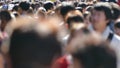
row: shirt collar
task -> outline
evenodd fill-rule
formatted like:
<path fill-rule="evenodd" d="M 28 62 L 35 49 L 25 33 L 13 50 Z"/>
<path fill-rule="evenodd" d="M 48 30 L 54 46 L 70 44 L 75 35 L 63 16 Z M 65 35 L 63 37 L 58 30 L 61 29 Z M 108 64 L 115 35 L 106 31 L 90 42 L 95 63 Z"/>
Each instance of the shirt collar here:
<path fill-rule="evenodd" d="M 107 39 L 110 33 L 113 33 L 111 29 L 110 29 L 108 25 L 102 34 L 103 39 Z M 92 25 L 91 23 L 88 27 L 89 30 L 93 32 L 94 32 L 94 30 Z"/>
<path fill-rule="evenodd" d="M 107 39 L 110 33 L 113 33 L 109 26 L 108 25 L 102 34 L 103 39 Z"/>

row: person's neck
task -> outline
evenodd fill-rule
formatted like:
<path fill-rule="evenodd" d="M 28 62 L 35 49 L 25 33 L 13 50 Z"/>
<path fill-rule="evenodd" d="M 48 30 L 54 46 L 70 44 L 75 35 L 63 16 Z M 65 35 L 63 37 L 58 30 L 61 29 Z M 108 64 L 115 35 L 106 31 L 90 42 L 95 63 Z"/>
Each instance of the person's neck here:
<path fill-rule="evenodd" d="M 94 28 L 95 31 L 101 34 L 105 31 L 106 27 L 105 25 L 104 27 L 100 27 Z"/>

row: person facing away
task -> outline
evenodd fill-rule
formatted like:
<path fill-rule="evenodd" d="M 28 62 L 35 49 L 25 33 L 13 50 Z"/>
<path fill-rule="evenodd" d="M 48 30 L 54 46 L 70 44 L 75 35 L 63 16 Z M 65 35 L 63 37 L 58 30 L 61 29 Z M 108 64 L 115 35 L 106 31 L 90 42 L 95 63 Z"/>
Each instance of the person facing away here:
<path fill-rule="evenodd" d="M 4 53 L 7 54 L 9 54 L 9 57 L 11 61 L 11 64 L 12 68 L 56 68 L 58 67 L 54 67 L 54 62 L 57 58 L 61 56 L 62 51 L 61 46 L 62 45 L 60 41 L 58 40 L 57 35 L 57 26 L 56 28 L 54 24 L 53 26 L 51 22 L 51 24 L 47 23 L 41 23 L 38 21 L 34 19 L 32 19 L 28 17 L 23 17 L 19 19 L 17 19 L 17 21 L 10 22 L 12 23 L 6 28 L 6 32 L 8 29 L 8 33 L 10 36 L 9 41 L 8 39 L 9 45 L 8 43 L 9 48 L 7 52 L 5 53 L 5 50 Z M 6 41 L 3 42 L 5 43 L 8 41 L 4 42 Z"/>
<path fill-rule="evenodd" d="M 72 39 L 72 41 L 70 43 L 67 47 L 68 54 L 69 53 L 70 53 L 72 57 L 73 64 L 71 64 L 71 68 L 117 68 L 117 61 L 116 54 L 113 49 L 111 49 L 109 44 L 104 41 L 104 40 L 99 37 L 102 37 L 98 35 L 94 33 L 94 35 L 92 32 L 91 34 L 83 35 L 82 37 L 78 35 Z"/>
<path fill-rule="evenodd" d="M 5 31 L 4 30 L 6 26 L 12 19 L 10 12 L 6 10 L 2 10 L 1 12 L 0 10 L 0 17 L 1 23 L 0 27 L 1 31 Z"/>
<path fill-rule="evenodd" d="M 29 10 L 30 6 L 31 5 L 27 2 L 21 2 L 18 7 L 18 11 L 20 15 L 26 15 L 28 10 Z"/>

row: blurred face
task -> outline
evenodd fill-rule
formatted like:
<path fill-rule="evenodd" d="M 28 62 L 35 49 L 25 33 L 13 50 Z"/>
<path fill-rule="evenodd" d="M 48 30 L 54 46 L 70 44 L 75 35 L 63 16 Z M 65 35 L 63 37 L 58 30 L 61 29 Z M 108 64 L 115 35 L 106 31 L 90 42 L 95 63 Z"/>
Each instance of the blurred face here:
<path fill-rule="evenodd" d="M 84 23 L 87 25 L 91 24 L 90 23 L 90 15 L 87 15 L 85 19 L 84 18 Z"/>
<path fill-rule="evenodd" d="M 120 36 L 120 28 L 115 28 L 115 33 Z"/>
<path fill-rule="evenodd" d="M 93 10 L 92 13 L 91 20 L 92 18 L 92 24 L 95 29 L 99 28 L 106 27 L 106 26 L 108 22 L 108 20 L 107 20 L 104 12 L 102 11 Z"/>

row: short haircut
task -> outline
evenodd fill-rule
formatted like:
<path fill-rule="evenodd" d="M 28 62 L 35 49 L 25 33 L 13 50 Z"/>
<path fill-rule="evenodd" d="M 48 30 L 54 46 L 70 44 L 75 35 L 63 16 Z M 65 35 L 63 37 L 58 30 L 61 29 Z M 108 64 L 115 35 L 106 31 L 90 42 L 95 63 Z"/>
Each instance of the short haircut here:
<path fill-rule="evenodd" d="M 87 7 L 87 3 L 80 3 L 79 2 L 78 7 L 86 8 Z"/>
<path fill-rule="evenodd" d="M 15 5 L 12 10 L 13 11 L 18 11 L 19 6 Z"/>
<path fill-rule="evenodd" d="M 78 2 L 74 2 L 74 6 L 77 7 L 78 7 L 79 2 L 78 4 Z"/>
<path fill-rule="evenodd" d="M 12 18 L 9 11 L 5 10 L 1 10 L 3 11 L 0 11 L 0 19 L 3 20 L 10 21 Z"/>
<path fill-rule="evenodd" d="M 44 5 L 44 7 L 46 10 L 47 11 L 52 9 L 53 7 L 54 9 L 54 4 L 51 2 L 46 2 Z"/>
<path fill-rule="evenodd" d="M 35 4 L 34 5 L 33 3 L 29 5 L 31 6 L 34 11 L 35 7 Z"/>
<path fill-rule="evenodd" d="M 62 5 L 61 8 L 60 12 L 63 17 L 65 17 L 68 12 L 71 11 L 75 10 L 75 7 L 71 5 Z"/>
<path fill-rule="evenodd" d="M 12 61 L 13 68 L 37 68 L 34 66 L 41 65 L 47 66 L 51 64 L 54 57 L 56 56 L 60 56 L 61 54 L 61 44 L 59 40 L 57 39 L 56 32 L 54 32 L 55 28 L 52 33 L 52 31 L 50 31 L 46 32 L 42 27 L 46 26 L 48 25 L 39 24 L 35 22 L 38 22 L 27 18 L 26 17 L 23 22 L 22 19 L 16 21 L 22 21 L 20 22 L 16 22 L 13 24 L 18 23 L 19 23 L 18 25 L 16 24 L 15 28 L 14 28 L 10 38 L 10 47 L 9 51 L 10 57 Z M 27 26 L 26 24 L 28 21 Z M 40 26 L 37 28 L 35 27 Z M 39 27 L 41 27 L 41 28 L 40 30 Z M 20 24 L 21 22 L 22 24 L 22 25 Z M 49 28 L 48 30 L 51 28 L 47 27 Z M 24 21 L 26 21 L 25 23 Z M 45 29 L 47 29 L 46 27 Z"/>
<path fill-rule="evenodd" d="M 104 2 L 106 3 L 102 2 L 99 2 L 101 3 L 98 3 L 93 6 L 93 10 L 102 11 L 105 13 L 106 19 L 107 20 L 111 20 L 112 18 L 112 14 L 111 5 L 110 7 L 109 3 Z"/>
<path fill-rule="evenodd" d="M 70 28 L 70 24 L 73 22 L 78 22 L 76 23 L 80 22 L 78 23 L 83 23 L 83 18 L 81 16 L 77 15 L 76 16 L 68 17 L 67 22 L 67 23 Z"/>
<path fill-rule="evenodd" d="M 1 27 L 1 31 L 4 31 L 6 24 L 8 24 L 12 19 L 12 17 L 9 11 L 5 10 L 1 10 L 3 11 L 0 11 L 0 15 L 1 25 L 0 29 Z M 4 22 L 5 21 L 7 22 Z"/>
<path fill-rule="evenodd" d="M 83 16 L 81 12 L 77 10 L 73 11 L 71 11 L 66 15 L 68 16 L 66 20 L 66 22 L 70 28 L 70 24 L 74 22 L 75 23 L 83 23 L 84 21 L 83 20 Z"/>
<path fill-rule="evenodd" d="M 19 5 L 20 8 L 25 11 L 29 10 L 30 6 L 31 5 L 27 2 L 21 2 Z"/>
<path fill-rule="evenodd" d="M 13 12 L 13 13 L 16 18 L 19 17 L 19 13 L 17 12 Z"/>
<path fill-rule="evenodd" d="M 110 4 L 112 7 L 112 12 L 113 18 L 111 19 L 115 20 L 119 18 L 120 14 L 120 6 L 118 4 L 114 3 L 110 3 Z"/>
<path fill-rule="evenodd" d="M 75 40 L 74 38 L 71 45 L 70 43 L 71 49 L 68 50 L 71 52 L 73 58 L 74 59 L 72 60 L 77 59 L 79 62 L 83 67 L 84 68 L 101 68 L 99 67 L 106 68 L 116 68 L 117 66 L 117 61 L 115 52 L 109 47 L 110 45 L 104 41 L 103 41 L 98 38 L 100 36 L 96 37 L 98 36 L 94 34 L 93 35 L 89 35 L 82 38 L 79 36 L 78 38 L 77 36 Z"/>
<path fill-rule="evenodd" d="M 86 6 L 86 11 L 87 11 L 91 12 L 93 8 L 93 6 L 88 6 L 87 8 Z"/>
<path fill-rule="evenodd" d="M 115 23 L 114 27 L 117 28 L 119 28 L 120 30 L 120 22 L 116 22 L 118 23 Z"/>

